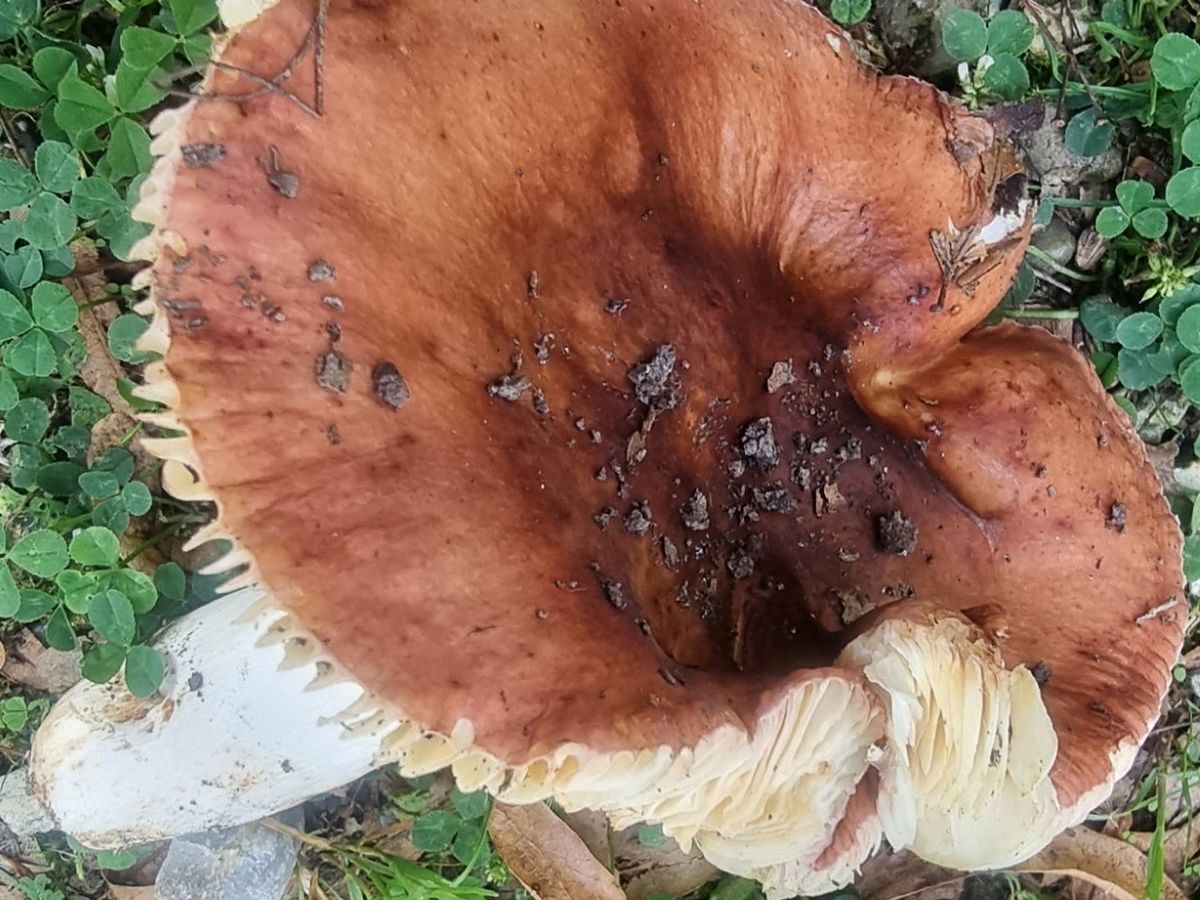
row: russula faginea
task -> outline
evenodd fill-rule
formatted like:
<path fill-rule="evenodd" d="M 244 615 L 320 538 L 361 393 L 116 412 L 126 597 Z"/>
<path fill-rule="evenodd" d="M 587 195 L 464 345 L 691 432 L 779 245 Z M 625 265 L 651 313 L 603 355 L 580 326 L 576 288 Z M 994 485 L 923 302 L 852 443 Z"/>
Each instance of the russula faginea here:
<path fill-rule="evenodd" d="M 56 707 L 36 740 L 32 777 L 64 828 L 99 846 L 252 819 L 393 760 L 411 774 L 450 766 L 463 789 L 606 810 L 618 824 L 644 820 L 780 896 L 841 886 L 882 839 L 952 867 L 1003 867 L 1036 851 L 1105 796 L 1154 721 L 1184 629 L 1179 533 L 1135 434 L 1078 352 L 1037 329 L 978 326 L 1005 291 L 1029 232 L 1022 176 L 990 127 L 915 80 L 881 77 L 857 65 L 846 37 L 811 8 L 782 0 L 675 2 L 333 0 L 322 18 L 315 0 L 228 0 L 222 11 L 230 31 L 198 99 L 157 119 L 156 163 L 137 212 L 156 228 L 145 244 L 153 323 L 143 342 L 165 358 L 147 369 L 145 395 L 170 407 L 149 421 L 183 435 L 149 442 L 177 495 L 216 501 L 220 518 L 196 540 L 231 539 L 235 593 L 174 625 L 159 642 L 174 664 L 161 698 L 139 704 L 112 687 L 79 686 Z M 138 789 L 109 790 L 137 767 Z"/>

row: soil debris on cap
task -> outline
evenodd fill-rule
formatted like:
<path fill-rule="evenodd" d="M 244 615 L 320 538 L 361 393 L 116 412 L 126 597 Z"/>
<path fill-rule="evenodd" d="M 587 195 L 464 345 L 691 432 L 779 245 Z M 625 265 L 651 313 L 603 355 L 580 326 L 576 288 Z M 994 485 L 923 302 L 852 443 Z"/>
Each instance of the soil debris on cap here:
<path fill-rule="evenodd" d="M 672 570 L 678 566 L 680 559 L 678 549 L 672 540 L 664 534 L 661 538 L 661 548 L 664 565 Z"/>
<path fill-rule="evenodd" d="M 378 399 L 385 405 L 396 411 L 410 401 L 412 396 L 411 391 L 405 380 L 393 363 L 389 362 L 381 362 L 374 367 L 372 374 L 373 390 Z"/>
<path fill-rule="evenodd" d="M 325 328 L 326 333 L 332 343 L 336 343 L 340 341 L 342 334 L 341 326 L 337 323 L 331 321 L 326 323 Z"/>
<path fill-rule="evenodd" d="M 780 449 L 775 440 L 772 420 L 768 417 L 762 417 L 746 425 L 742 431 L 740 444 L 742 455 L 746 461 L 753 464 L 762 471 L 767 471 L 774 467 L 779 461 Z"/>
<path fill-rule="evenodd" d="M 785 386 L 795 383 L 796 378 L 791 360 L 775 362 L 766 383 L 767 392 L 772 395 Z"/>
<path fill-rule="evenodd" d="M 752 555 L 739 548 L 732 553 L 726 562 L 726 566 L 732 577 L 736 580 L 742 580 L 751 576 L 755 568 L 755 561 Z"/>
<path fill-rule="evenodd" d="M 341 443 L 341 438 L 340 431 L 337 425 L 333 424 L 327 428 L 326 435 L 328 440 L 331 445 L 337 445 Z"/>
<path fill-rule="evenodd" d="M 618 315 L 626 309 L 631 301 L 627 298 L 614 298 L 607 299 L 605 306 L 605 311 L 611 315 Z"/>
<path fill-rule="evenodd" d="M 1121 533 L 1125 530 L 1127 521 L 1127 513 L 1126 506 L 1120 502 L 1113 502 L 1109 509 L 1105 523 L 1108 528 Z"/>
<path fill-rule="evenodd" d="M 539 364 L 544 365 L 550 361 L 551 355 L 551 350 L 555 344 L 556 336 L 553 332 L 548 332 L 541 335 L 532 342 L 536 359 Z"/>
<path fill-rule="evenodd" d="M 530 299 L 535 300 L 540 299 L 540 278 L 537 270 L 532 270 L 528 276 L 527 283 L 527 294 Z"/>
<path fill-rule="evenodd" d="M 850 437 L 847 442 L 836 450 L 834 455 L 836 460 L 843 463 L 853 460 L 861 459 L 862 453 L 862 441 L 857 437 Z"/>
<path fill-rule="evenodd" d="M 798 459 L 793 461 L 789 469 L 789 474 L 790 480 L 802 490 L 808 491 L 812 486 L 813 478 L 813 472 L 811 467 L 806 465 Z"/>
<path fill-rule="evenodd" d="M 1052 674 L 1051 667 L 1043 661 L 1039 661 L 1030 670 L 1032 675 L 1039 686 L 1044 686 L 1051 680 Z"/>
<path fill-rule="evenodd" d="M 838 590 L 834 592 L 839 604 L 839 614 L 843 625 L 849 625 L 875 608 L 875 604 L 867 594 L 860 590 Z"/>
<path fill-rule="evenodd" d="M 544 392 L 539 388 L 535 388 L 533 392 L 532 399 L 533 406 L 536 412 L 540 415 L 547 415 L 550 411 L 550 406 Z"/>
<path fill-rule="evenodd" d="M 626 447 L 626 463 L 632 471 L 646 456 L 648 451 L 646 444 L 649 430 L 643 422 L 643 426 L 629 437 Z M 653 424 L 653 417 L 648 415 L 646 422 Z"/>
<path fill-rule="evenodd" d="M 754 505 L 757 509 L 765 512 L 786 513 L 793 511 L 796 505 L 794 499 L 778 481 L 763 488 L 757 487 L 752 488 L 752 497 Z"/>
<path fill-rule="evenodd" d="M 500 377 L 491 382 L 487 387 L 487 394 L 509 402 L 517 402 L 525 392 L 531 389 L 532 384 L 527 377 L 509 374 Z"/>
<path fill-rule="evenodd" d="M 918 541 L 918 529 L 915 523 L 898 510 L 878 518 L 876 524 L 876 533 L 878 548 L 883 552 L 906 556 L 916 549 Z"/>
<path fill-rule="evenodd" d="M 326 295 L 322 297 L 322 303 L 328 307 L 337 311 L 343 311 L 345 308 L 344 303 L 341 298 L 335 295 Z"/>
<path fill-rule="evenodd" d="M 330 280 L 334 278 L 336 274 L 335 268 L 326 260 L 322 258 L 314 261 L 307 267 L 307 276 L 310 282 L 321 282 Z"/>
<path fill-rule="evenodd" d="M 682 386 L 678 375 L 675 371 L 676 357 L 675 348 L 670 344 L 661 344 L 656 349 L 653 355 L 648 361 L 636 364 L 628 370 L 627 377 L 634 386 L 635 395 L 639 401 L 655 410 L 665 410 L 674 409 L 682 400 Z"/>
<path fill-rule="evenodd" d="M 639 536 L 644 535 L 649 529 L 652 523 L 650 505 L 644 501 L 634 502 L 632 509 L 624 518 L 624 526 L 629 533 Z"/>
<path fill-rule="evenodd" d="M 606 579 L 601 579 L 600 584 L 605 597 L 613 607 L 620 610 L 626 608 L 627 602 L 624 596 L 622 583 L 613 581 Z"/>
<path fill-rule="evenodd" d="M 293 199 L 298 195 L 300 188 L 300 179 L 294 174 L 283 170 L 280 165 L 278 149 L 272 145 L 270 149 L 270 160 L 264 167 L 266 171 L 268 183 L 280 194 L 288 199 Z"/>
<path fill-rule="evenodd" d="M 316 357 L 315 366 L 316 383 L 322 388 L 338 393 L 346 393 L 349 386 L 353 365 L 337 351 L 332 350 Z"/>
<path fill-rule="evenodd" d="M 818 517 L 837 512 L 849 505 L 836 482 L 826 480 L 814 494 L 814 511 Z"/>
<path fill-rule="evenodd" d="M 612 507 L 606 506 L 597 513 L 593 515 L 593 519 L 602 530 L 606 530 L 609 523 L 613 517 L 618 512 Z"/>
<path fill-rule="evenodd" d="M 223 160 L 228 155 L 225 145 L 218 143 L 194 143 L 181 146 L 181 155 L 184 162 L 189 168 L 201 168 L 211 166 Z"/>
<path fill-rule="evenodd" d="M 710 526 L 710 520 L 708 499 L 703 490 L 696 488 L 682 506 L 681 513 L 684 525 L 691 531 L 700 531 L 707 530 Z"/>

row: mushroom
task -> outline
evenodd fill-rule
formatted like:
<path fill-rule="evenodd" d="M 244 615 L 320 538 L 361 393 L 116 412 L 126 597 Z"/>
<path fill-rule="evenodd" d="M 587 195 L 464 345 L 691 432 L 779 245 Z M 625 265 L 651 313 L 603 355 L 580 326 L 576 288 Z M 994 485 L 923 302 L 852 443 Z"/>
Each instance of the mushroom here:
<path fill-rule="evenodd" d="M 1108 793 L 1154 721 L 1182 635 L 1180 535 L 1135 433 L 1076 350 L 1036 329 L 980 326 L 1006 289 L 1029 235 L 1020 169 L 986 124 L 913 79 L 881 77 L 859 66 L 846 36 L 810 7 L 784 1 L 475 4 L 357 0 L 228 1 L 221 11 L 231 29 L 197 99 L 157 119 L 154 166 L 136 212 L 155 228 L 143 246 L 153 322 L 142 343 L 165 357 L 147 368 L 143 395 L 170 408 L 147 419 L 176 435 L 148 441 L 174 494 L 216 502 L 221 515 L 195 541 L 231 540 L 229 596 L 177 622 L 159 642 L 174 664 L 159 699 L 138 703 L 110 687 L 78 686 L 50 714 L 34 745 L 33 780 L 64 828 L 99 846 L 254 819 L 390 761 L 411 775 L 450 766 L 461 789 L 605 810 L 618 825 L 645 820 L 778 897 L 842 886 L 882 840 L 961 869 L 1004 866 L 1036 851 Z M 137 768 L 139 789 L 96 800 Z"/>

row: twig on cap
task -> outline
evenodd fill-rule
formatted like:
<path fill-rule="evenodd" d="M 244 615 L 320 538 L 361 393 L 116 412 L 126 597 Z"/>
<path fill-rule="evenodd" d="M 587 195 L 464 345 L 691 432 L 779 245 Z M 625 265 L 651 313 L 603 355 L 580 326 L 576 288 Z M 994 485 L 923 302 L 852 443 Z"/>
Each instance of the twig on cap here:
<path fill-rule="evenodd" d="M 329 0 L 320 0 L 318 10 L 302 42 L 281 70 L 273 77 L 267 78 L 242 67 L 218 60 L 210 60 L 211 66 L 235 73 L 260 86 L 259 89 L 238 94 L 197 94 L 168 87 L 183 78 L 203 71 L 204 66 L 193 66 L 182 69 L 154 82 L 155 86 L 169 95 L 241 103 L 271 93 L 277 94 L 299 106 L 302 110 L 316 118 L 322 118 L 324 111 L 324 61 L 328 7 Z M 282 85 L 292 76 L 298 63 L 314 43 L 314 104 L 310 104 Z"/>
<path fill-rule="evenodd" d="M 1135 618 L 1135 624 L 1140 626 L 1146 622 L 1177 606 L 1179 602 L 1178 597 L 1172 596 L 1165 601 L 1153 607 Z"/>

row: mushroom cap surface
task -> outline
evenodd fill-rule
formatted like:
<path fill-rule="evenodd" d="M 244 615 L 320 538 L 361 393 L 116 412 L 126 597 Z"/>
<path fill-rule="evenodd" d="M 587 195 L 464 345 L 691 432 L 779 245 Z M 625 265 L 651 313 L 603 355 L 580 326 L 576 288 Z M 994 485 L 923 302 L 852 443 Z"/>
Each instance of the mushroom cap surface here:
<path fill-rule="evenodd" d="M 238 562 L 398 724 L 440 736 L 461 780 L 516 794 L 598 800 L 606 790 L 727 864 L 794 886 L 820 868 L 840 883 L 899 816 L 878 816 L 880 746 L 897 758 L 894 707 L 908 687 L 870 671 L 870 630 L 905 622 L 905 607 L 933 612 L 921 627 L 961 645 L 998 672 L 1052 671 L 1036 698 L 1021 674 L 1009 679 L 1042 740 L 1049 722 L 1058 743 L 1029 790 L 1051 791 L 1044 831 L 1112 781 L 1157 714 L 1186 618 L 1180 608 L 1143 616 L 1182 594 L 1179 532 L 1136 436 L 1079 353 L 1041 332 L 1013 325 L 976 329 L 1006 289 L 1028 235 L 1025 206 L 1007 196 L 1015 174 L 1008 152 L 927 84 L 877 75 L 857 65 L 847 38 L 810 7 L 786 2 L 475 3 L 332 1 L 319 35 L 312 0 L 284 0 L 257 18 L 231 5 L 226 17 L 242 20 L 204 84 L 210 97 L 164 115 L 140 213 L 157 228 L 146 243 L 156 315 L 146 343 L 166 351 L 144 393 L 172 406 L 158 421 L 186 433 L 157 443 L 177 492 L 218 502 L 221 519 L 206 535 L 233 538 Z M 844 691 L 840 760 L 817 825 L 793 817 L 821 786 L 774 775 L 809 752 L 829 692 Z M 752 772 L 745 784 L 683 771 L 701 747 Z M 747 836 L 772 819 L 774 802 L 792 816 L 761 859 Z M 777 727 L 794 737 L 797 757 L 780 760 L 755 739 Z M 686 799 L 660 810 L 651 795 L 667 784 Z M 779 847 L 802 847 L 790 875 Z M 706 808 L 698 783 L 722 785 Z M 994 864 L 973 844 L 969 864 Z M 588 782 L 589 753 L 605 762 Z M 320 92 L 322 115 L 303 109 Z"/>

